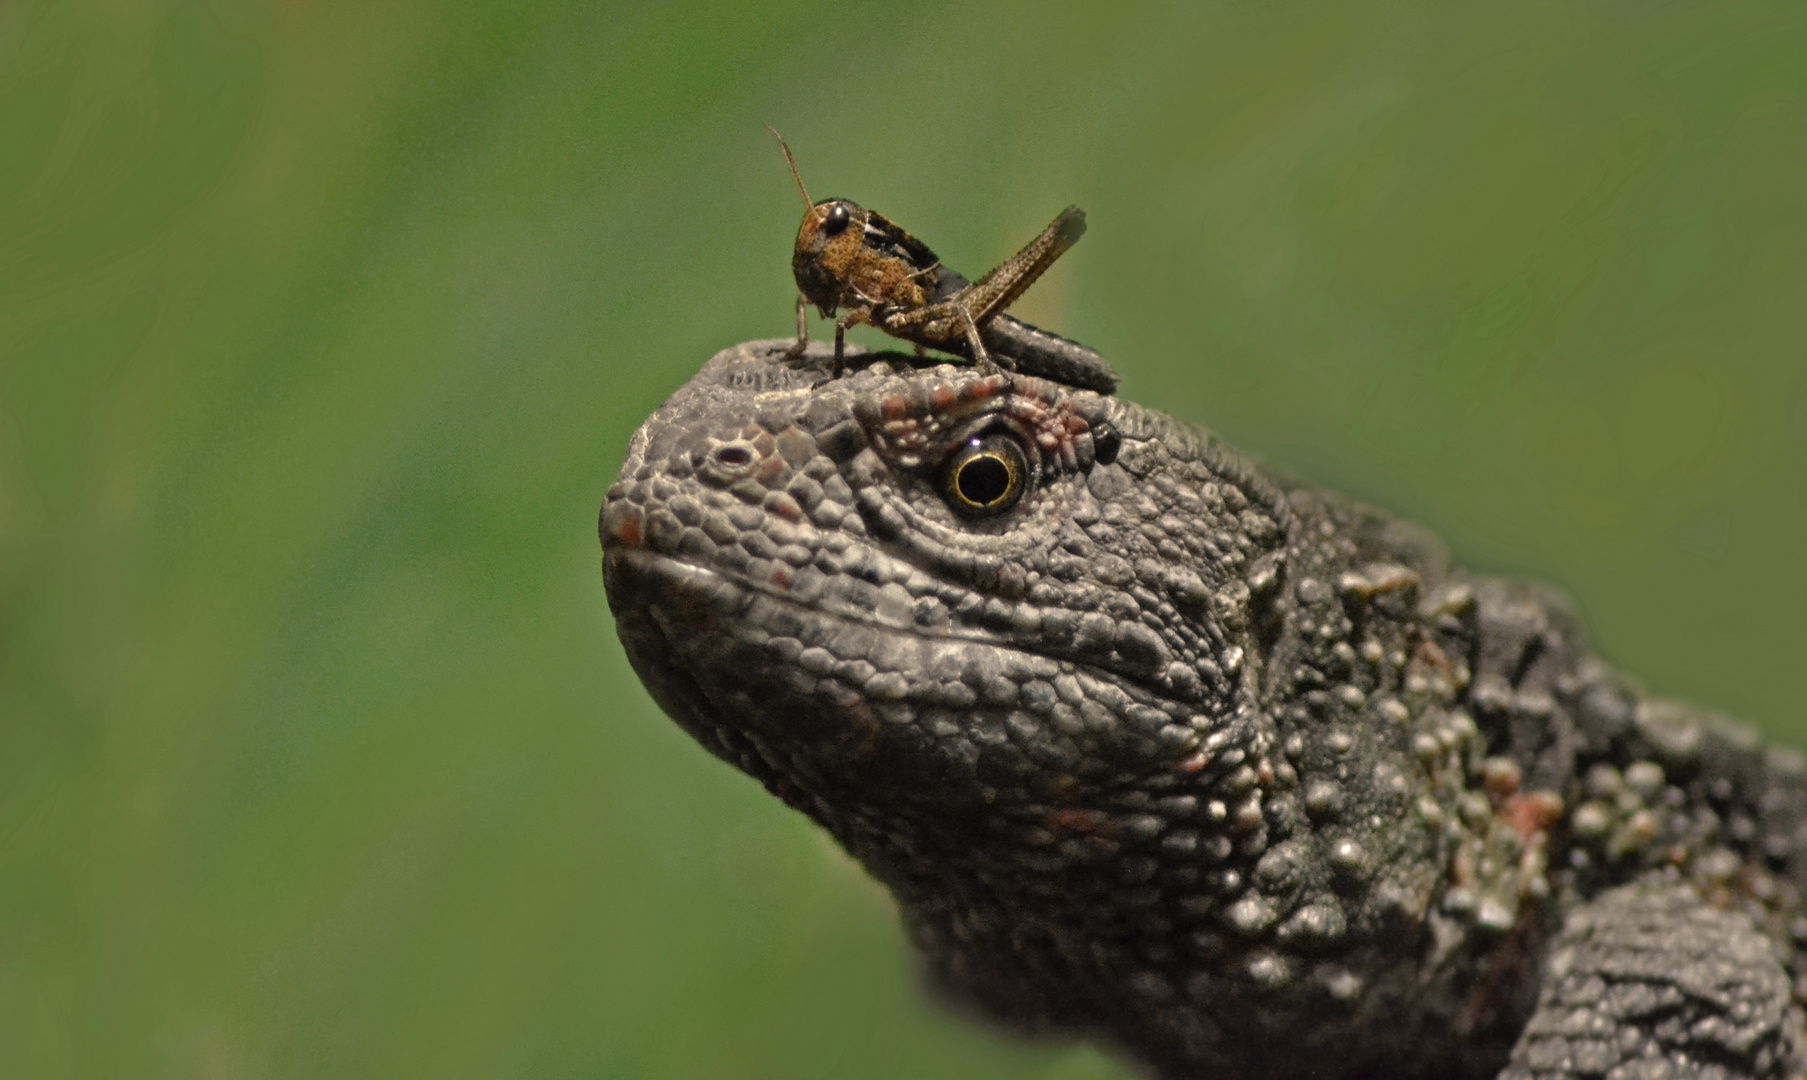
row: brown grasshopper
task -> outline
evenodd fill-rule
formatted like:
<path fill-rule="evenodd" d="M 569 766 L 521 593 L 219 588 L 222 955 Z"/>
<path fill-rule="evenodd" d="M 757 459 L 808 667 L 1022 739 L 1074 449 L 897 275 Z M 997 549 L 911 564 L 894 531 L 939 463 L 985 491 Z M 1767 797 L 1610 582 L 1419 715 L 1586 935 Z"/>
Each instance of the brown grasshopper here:
<path fill-rule="evenodd" d="M 841 198 L 812 203 L 785 141 L 768 127 L 778 141 L 806 209 L 791 261 L 799 292 L 797 303 L 797 341 L 789 355 L 800 356 L 808 340 L 807 307 L 812 303 L 824 318 L 835 319 L 834 375 L 842 373 L 845 329 L 863 322 L 916 345 L 919 355 L 924 345 L 989 364 L 1107 393 L 1114 391 L 1119 379 L 1103 357 L 1079 344 L 1019 322 L 1002 313 L 1085 233 L 1085 214 L 1077 207 L 1066 208 L 1033 242 L 972 284 L 945 266 L 928 247 L 883 215 Z"/>

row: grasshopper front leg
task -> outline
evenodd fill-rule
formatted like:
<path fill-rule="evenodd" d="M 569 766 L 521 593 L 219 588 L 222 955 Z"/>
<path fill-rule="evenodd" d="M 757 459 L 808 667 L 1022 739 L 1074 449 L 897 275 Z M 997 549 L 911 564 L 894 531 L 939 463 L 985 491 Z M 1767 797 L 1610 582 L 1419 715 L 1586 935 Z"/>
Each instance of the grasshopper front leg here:
<path fill-rule="evenodd" d="M 808 343 L 807 298 L 800 292 L 797 299 L 796 312 L 796 341 L 784 354 L 785 361 L 794 361 L 803 355 Z"/>

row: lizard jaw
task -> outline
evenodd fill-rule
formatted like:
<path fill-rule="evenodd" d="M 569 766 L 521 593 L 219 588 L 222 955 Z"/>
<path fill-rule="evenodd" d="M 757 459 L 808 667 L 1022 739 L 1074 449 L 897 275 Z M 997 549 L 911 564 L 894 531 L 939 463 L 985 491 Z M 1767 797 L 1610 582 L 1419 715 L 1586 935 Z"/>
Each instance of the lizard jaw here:
<path fill-rule="evenodd" d="M 717 753 L 746 768 L 745 751 L 755 748 L 770 770 L 794 773 L 791 781 L 810 788 L 853 785 L 873 797 L 919 802 L 923 791 L 941 791 L 938 803 L 995 802 L 1001 788 L 1030 782 L 1076 789 L 1085 785 L 1082 765 L 1121 756 L 1120 768 L 1181 768 L 1195 755 L 1209 722 L 1109 671 L 1031 653 L 1005 642 L 950 635 L 926 635 L 873 614 L 842 613 L 807 605 L 735 576 L 665 554 L 613 544 L 605 549 L 605 583 L 631 663 L 671 717 Z M 1101 755 L 1094 743 L 1116 747 L 1114 755 Z M 1062 695 L 1085 703 L 1075 709 Z"/>

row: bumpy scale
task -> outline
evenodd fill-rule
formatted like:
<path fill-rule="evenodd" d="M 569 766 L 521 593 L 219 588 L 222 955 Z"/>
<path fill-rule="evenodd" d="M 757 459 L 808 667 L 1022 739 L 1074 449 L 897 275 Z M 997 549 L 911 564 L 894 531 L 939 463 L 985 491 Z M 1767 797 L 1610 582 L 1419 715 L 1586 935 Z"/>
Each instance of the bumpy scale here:
<path fill-rule="evenodd" d="M 1540 587 L 1461 572 L 1425 533 L 1343 498 L 1265 476 L 1211 436 L 1136 405 L 1027 376 L 868 354 L 846 378 L 825 382 L 826 348 L 787 364 L 783 341 L 746 344 L 718 355 L 639 430 L 601 515 L 606 588 L 628 656 L 657 702 L 696 739 L 822 825 L 894 893 L 932 976 L 944 990 L 1021 1029 L 1084 1032 L 1119 1045 L 1165 1077 L 1799 1077 L 1807 876 L 1807 767 L 1704 712 L 1648 698 L 1590 654 L 1560 599 Z"/>

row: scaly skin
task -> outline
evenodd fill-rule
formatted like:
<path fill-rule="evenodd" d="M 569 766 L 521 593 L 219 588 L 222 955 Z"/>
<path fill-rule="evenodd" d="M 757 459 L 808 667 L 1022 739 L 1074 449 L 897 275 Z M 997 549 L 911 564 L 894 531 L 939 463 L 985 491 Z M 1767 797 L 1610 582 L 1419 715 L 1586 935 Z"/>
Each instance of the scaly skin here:
<path fill-rule="evenodd" d="M 1334 495 L 1265 475 L 1208 435 L 1134 404 L 1028 377 L 879 354 L 830 381 L 824 348 L 786 365 L 785 342 L 749 343 L 718 355 L 638 431 L 601 518 L 608 597 L 630 660 L 659 704 L 699 741 L 822 825 L 894 893 L 936 983 L 1016 1028 L 1084 1032 L 1119 1045 L 1163 1077 L 1776 1077 L 1801 1075 L 1807 773 L 1800 760 L 1702 712 L 1648 698 L 1589 654 L 1561 600 L 1540 587 L 1453 570 L 1425 533 Z M 978 433 L 1016 440 L 1030 461 L 1022 501 L 995 517 L 964 517 L 945 498 L 943 462 Z"/>

